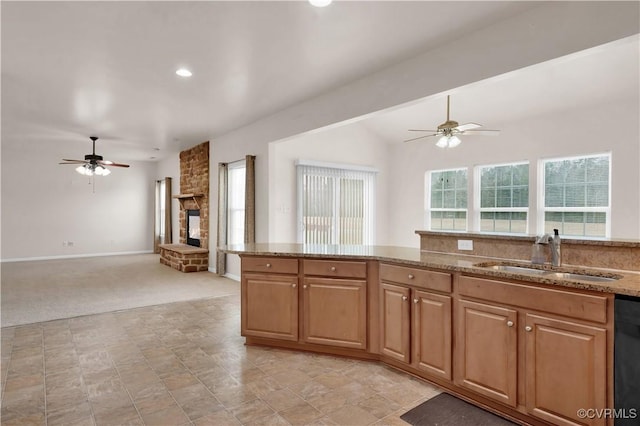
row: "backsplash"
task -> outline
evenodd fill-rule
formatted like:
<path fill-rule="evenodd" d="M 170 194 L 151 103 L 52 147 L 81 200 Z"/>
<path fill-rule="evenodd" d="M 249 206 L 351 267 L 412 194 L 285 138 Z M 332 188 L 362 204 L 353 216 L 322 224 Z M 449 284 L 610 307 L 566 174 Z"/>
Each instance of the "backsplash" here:
<path fill-rule="evenodd" d="M 421 231 L 415 231 L 420 237 L 420 250 L 425 251 L 463 254 L 526 261 L 531 261 L 531 248 L 535 241 L 536 236 L 519 236 L 472 233 Z M 563 237 L 561 246 L 562 264 L 572 266 L 582 266 L 623 270 L 640 271 L 640 241 L 624 240 L 580 240 Z M 458 250 L 458 240 L 472 240 L 473 250 Z M 546 250 L 548 263 L 550 261 L 549 250 Z"/>

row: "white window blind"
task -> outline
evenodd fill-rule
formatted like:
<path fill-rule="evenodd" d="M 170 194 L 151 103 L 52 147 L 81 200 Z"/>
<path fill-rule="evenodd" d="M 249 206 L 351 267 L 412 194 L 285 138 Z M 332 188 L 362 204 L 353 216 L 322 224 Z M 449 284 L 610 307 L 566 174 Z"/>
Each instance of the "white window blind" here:
<path fill-rule="evenodd" d="M 374 243 L 375 170 L 366 168 L 351 169 L 346 166 L 324 166 L 299 162 L 297 166 L 298 206 L 298 241 L 305 244 L 324 244 L 369 245 Z"/>
<path fill-rule="evenodd" d="M 511 164 L 483 166 L 477 167 L 476 182 L 480 185 L 475 194 L 480 194 L 479 198 L 475 197 L 477 205 L 476 216 L 481 232 L 510 233 L 528 233 L 529 180 L 529 163 L 513 163 Z"/>
<path fill-rule="evenodd" d="M 245 160 L 242 160 L 228 164 L 228 192 L 227 196 L 228 201 L 227 222 L 227 244 L 240 244 L 244 243 L 245 188 L 245 183 L 246 165 Z"/>
<path fill-rule="evenodd" d="M 562 235 L 567 235 L 593 237 L 610 237 L 610 154 L 547 160 L 542 161 L 542 174 L 544 191 L 542 197 L 543 212 L 539 215 L 544 222 L 542 229 L 546 232 L 550 232 L 555 228 L 559 229 Z"/>
<path fill-rule="evenodd" d="M 427 229 L 436 230 L 465 231 L 467 228 L 467 195 L 468 191 L 467 168 L 462 169 L 455 169 L 427 172 L 427 215 L 426 214 Z"/>

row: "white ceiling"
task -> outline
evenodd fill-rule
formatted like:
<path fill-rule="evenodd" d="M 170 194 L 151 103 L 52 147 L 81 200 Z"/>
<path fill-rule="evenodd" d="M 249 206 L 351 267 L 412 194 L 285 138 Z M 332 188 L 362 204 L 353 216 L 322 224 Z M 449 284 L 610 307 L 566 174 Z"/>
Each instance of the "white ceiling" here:
<path fill-rule="evenodd" d="M 430 49 L 535 6 L 535 2 L 389 2 L 339 1 L 324 9 L 313 8 L 305 1 L 206 2 L 1 2 L 2 70 L 2 143 L 59 150 L 61 159 L 88 153 L 90 135 L 100 136 L 98 151 L 114 161 L 147 160 L 164 156 L 217 136 Z M 629 83 L 638 85 L 638 39 L 612 49 L 594 49 L 594 55 L 575 55 L 550 67 L 542 65 L 452 91 L 452 115 L 458 122 L 475 121 L 497 128 L 505 121 L 608 98 L 629 96 Z M 366 119 L 367 125 L 392 141 L 407 137 L 406 128 L 432 127 L 445 120 L 444 94 Z M 194 71 L 190 80 L 177 77 L 174 71 L 183 65 Z"/>

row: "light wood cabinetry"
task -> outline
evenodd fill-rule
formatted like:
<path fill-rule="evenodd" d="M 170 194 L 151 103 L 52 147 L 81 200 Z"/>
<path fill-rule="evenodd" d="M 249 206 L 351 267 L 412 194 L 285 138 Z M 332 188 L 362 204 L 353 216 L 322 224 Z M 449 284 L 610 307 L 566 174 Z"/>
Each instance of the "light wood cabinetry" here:
<path fill-rule="evenodd" d="M 366 281 L 348 279 L 305 277 L 303 288 L 303 317 L 304 327 L 303 340 L 308 343 L 312 343 L 358 349 L 366 349 L 367 318 L 366 301 Z"/>
<path fill-rule="evenodd" d="M 301 263 L 304 273 L 302 295 L 303 307 L 302 311 L 303 327 L 303 342 L 356 349 L 367 349 L 367 295 L 366 262 L 358 262 L 327 260 L 312 260 L 306 259 Z"/>
<path fill-rule="evenodd" d="M 608 366 L 610 362 L 607 341 L 607 297 L 603 296 L 462 276 L 459 281 L 460 298 L 457 302 L 456 320 L 457 324 L 456 343 L 455 384 L 512 407 L 519 406 L 518 389 L 523 390 L 524 407 L 519 408 L 527 414 L 557 425 L 606 425 L 606 418 L 584 419 L 578 417 L 579 409 L 603 409 L 611 406 Z"/>
<path fill-rule="evenodd" d="M 428 291 L 433 289 L 445 292 L 451 292 L 451 274 L 393 265 L 380 264 L 381 287 L 380 301 L 381 306 L 380 325 L 381 355 L 406 363 L 428 375 L 450 380 L 452 372 L 451 317 L 451 296 Z M 398 284 L 413 284 L 412 288 Z"/>
<path fill-rule="evenodd" d="M 241 332 L 243 336 L 251 336 L 292 341 L 298 341 L 298 276 L 271 275 L 246 273 L 241 277 Z"/>

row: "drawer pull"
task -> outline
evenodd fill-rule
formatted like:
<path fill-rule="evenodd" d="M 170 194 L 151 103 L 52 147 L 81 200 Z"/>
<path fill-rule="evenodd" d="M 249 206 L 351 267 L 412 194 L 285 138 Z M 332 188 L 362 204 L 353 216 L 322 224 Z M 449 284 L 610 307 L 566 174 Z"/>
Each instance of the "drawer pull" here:
<path fill-rule="evenodd" d="M 333 272 L 337 271 L 336 270 L 336 267 L 334 266 L 333 266 L 329 269 Z"/>
<path fill-rule="evenodd" d="M 530 326 L 526 326 L 525 329 L 525 331 L 530 332 L 532 331 L 532 327 Z"/>
<path fill-rule="evenodd" d="M 408 279 L 413 279 L 416 277 L 412 274 L 408 274 Z"/>
<path fill-rule="evenodd" d="M 513 327 L 514 324 L 513 321 L 507 321 L 507 326 L 509 327 Z"/>
<path fill-rule="evenodd" d="M 265 268 L 270 268 L 272 265 L 269 263 L 268 262 L 265 266 L 267 267 Z"/>
<path fill-rule="evenodd" d="M 293 283 L 292 286 L 294 288 L 298 287 L 297 286 L 297 284 Z"/>
<path fill-rule="evenodd" d="M 302 288 L 307 289 L 307 285 L 306 284 L 302 286 L 304 287 Z"/>
<path fill-rule="evenodd" d="M 416 305 L 419 301 L 419 299 L 415 298 L 413 300 L 414 305 L 415 303 Z"/>
<path fill-rule="evenodd" d="M 402 300 L 404 301 L 408 300 L 408 297 L 406 296 L 402 296 Z"/>

